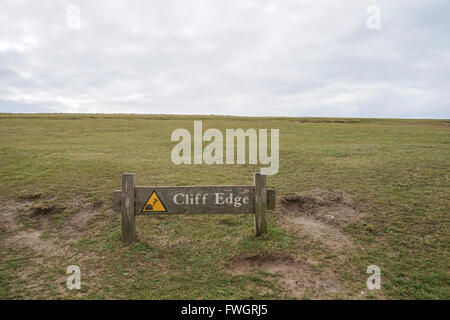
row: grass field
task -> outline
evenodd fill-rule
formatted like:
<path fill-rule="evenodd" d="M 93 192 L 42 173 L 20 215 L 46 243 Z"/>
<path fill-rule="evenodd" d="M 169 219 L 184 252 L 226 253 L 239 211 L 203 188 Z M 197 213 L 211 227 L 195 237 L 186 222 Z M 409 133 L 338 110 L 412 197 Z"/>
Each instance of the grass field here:
<path fill-rule="evenodd" d="M 0 299 L 92 299 L 258 299 L 313 299 L 317 298 L 372 299 L 450 299 L 449 289 L 450 120 L 335 119 L 329 118 L 252 118 L 201 116 L 127 115 L 30 115 L 0 114 L 0 198 L 3 204 L 0 210 Z M 136 172 L 138 185 L 175 185 L 252 184 L 257 165 L 173 165 L 169 155 L 175 143 L 170 142 L 171 131 L 184 127 L 192 132 L 194 119 L 203 121 L 203 128 L 280 128 L 280 169 L 278 174 L 268 177 L 268 185 L 276 189 L 278 200 L 277 209 L 269 214 L 269 234 L 259 238 L 253 236 L 253 217 L 249 215 L 180 215 L 137 218 L 138 243 L 128 247 L 121 245 L 120 215 L 111 210 L 112 190 L 120 189 L 122 172 Z M 381 290 L 367 291 L 367 267 L 374 264 L 381 268 Z M 67 268 L 71 264 L 81 268 L 81 290 L 66 289 Z"/>

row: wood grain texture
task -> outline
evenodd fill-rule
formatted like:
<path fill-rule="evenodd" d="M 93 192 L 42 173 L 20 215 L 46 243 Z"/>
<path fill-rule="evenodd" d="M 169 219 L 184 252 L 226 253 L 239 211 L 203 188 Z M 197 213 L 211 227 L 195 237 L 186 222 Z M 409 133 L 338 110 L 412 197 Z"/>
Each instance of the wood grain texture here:
<path fill-rule="evenodd" d="M 127 244 L 134 242 L 136 238 L 135 215 L 135 192 L 136 176 L 137 175 L 133 174 L 126 173 L 122 175 L 122 190 L 123 194 L 122 199 L 122 238 L 123 242 Z"/>
<path fill-rule="evenodd" d="M 267 197 L 266 180 L 266 176 L 259 173 L 255 173 L 254 177 L 255 191 L 255 232 L 256 236 L 262 235 L 267 233 L 267 224 L 266 220 L 267 206 Z"/>

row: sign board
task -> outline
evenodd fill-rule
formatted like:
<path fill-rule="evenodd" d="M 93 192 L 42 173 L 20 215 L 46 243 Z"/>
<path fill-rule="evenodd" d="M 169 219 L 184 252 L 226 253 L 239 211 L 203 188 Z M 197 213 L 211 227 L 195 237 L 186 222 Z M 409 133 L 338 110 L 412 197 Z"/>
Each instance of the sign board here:
<path fill-rule="evenodd" d="M 257 235 L 266 233 L 267 228 L 265 216 L 267 210 L 275 209 L 275 189 L 266 188 L 266 176 L 255 173 L 255 185 L 215 186 L 135 186 L 135 174 L 124 174 L 122 178 L 122 190 L 113 191 L 113 210 L 122 212 L 122 234 L 125 242 L 133 242 L 135 237 L 135 215 L 143 215 L 186 214 L 236 214 L 251 213 L 255 214 L 255 230 Z"/>
<path fill-rule="evenodd" d="M 232 213 L 250 213 L 254 212 L 254 186 L 184 186 L 182 187 L 136 187 L 135 192 L 135 214 L 143 214 L 145 215 L 159 213 L 184 214 Z"/>

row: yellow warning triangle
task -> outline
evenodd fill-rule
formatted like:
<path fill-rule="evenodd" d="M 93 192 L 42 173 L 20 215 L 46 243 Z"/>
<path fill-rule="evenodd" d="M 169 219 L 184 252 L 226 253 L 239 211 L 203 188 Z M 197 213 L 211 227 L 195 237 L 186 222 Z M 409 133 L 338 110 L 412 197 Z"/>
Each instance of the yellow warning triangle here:
<path fill-rule="evenodd" d="M 167 212 L 167 210 L 156 193 L 157 192 L 153 191 L 147 202 L 142 210 L 144 212 Z"/>

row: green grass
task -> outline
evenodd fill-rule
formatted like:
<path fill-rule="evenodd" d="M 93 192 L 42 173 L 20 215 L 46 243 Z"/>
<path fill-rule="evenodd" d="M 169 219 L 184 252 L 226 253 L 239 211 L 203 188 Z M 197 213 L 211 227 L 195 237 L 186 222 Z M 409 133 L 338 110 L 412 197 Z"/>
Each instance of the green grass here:
<path fill-rule="evenodd" d="M 63 212 L 50 217 L 48 225 L 34 220 L 24 213 L 19 219 L 21 228 L 44 228 L 43 238 L 52 239 L 69 248 L 64 254 L 53 257 L 39 257 L 37 252 L 4 246 L 0 255 L 0 298 L 71 298 L 202 299 L 289 298 L 277 284 L 276 280 L 262 273 L 234 276 L 226 271 L 226 264 L 235 256 L 276 252 L 293 253 L 302 257 L 314 257 L 319 263 L 317 268 L 334 268 L 349 289 L 337 294 L 336 298 L 353 298 L 365 287 L 367 265 L 374 264 L 381 266 L 383 297 L 399 299 L 450 299 L 449 282 L 450 133 L 448 120 L 335 119 L 329 118 L 260 118 L 150 115 L 31 115 L 0 114 L 0 192 L 2 201 L 21 201 L 25 195 L 43 195 L 34 205 L 63 207 Z M 170 158 L 172 130 L 183 127 L 193 131 L 193 120 L 203 120 L 203 129 L 212 128 L 280 128 L 280 169 L 278 174 L 268 178 L 268 184 L 276 189 L 278 194 L 288 194 L 317 188 L 343 190 L 352 197 L 358 210 L 366 215 L 341 230 L 359 246 L 337 263 L 330 250 L 298 237 L 278 224 L 273 215 L 269 216 L 269 234 L 261 238 L 253 237 L 253 217 L 249 215 L 212 215 L 137 217 L 137 229 L 140 241 L 131 247 L 123 247 L 120 241 L 120 216 L 110 211 L 112 191 L 120 188 L 122 172 L 136 172 L 138 185 L 175 185 L 252 184 L 253 174 L 259 167 L 251 165 L 173 165 Z M 71 235 L 61 233 L 76 208 L 75 198 L 88 203 L 103 201 L 102 212 L 74 242 L 70 241 Z M 82 290 L 78 292 L 65 290 L 66 269 L 69 264 L 78 264 L 82 271 Z M 1 228 L 0 241 L 5 243 L 11 233 Z"/>

